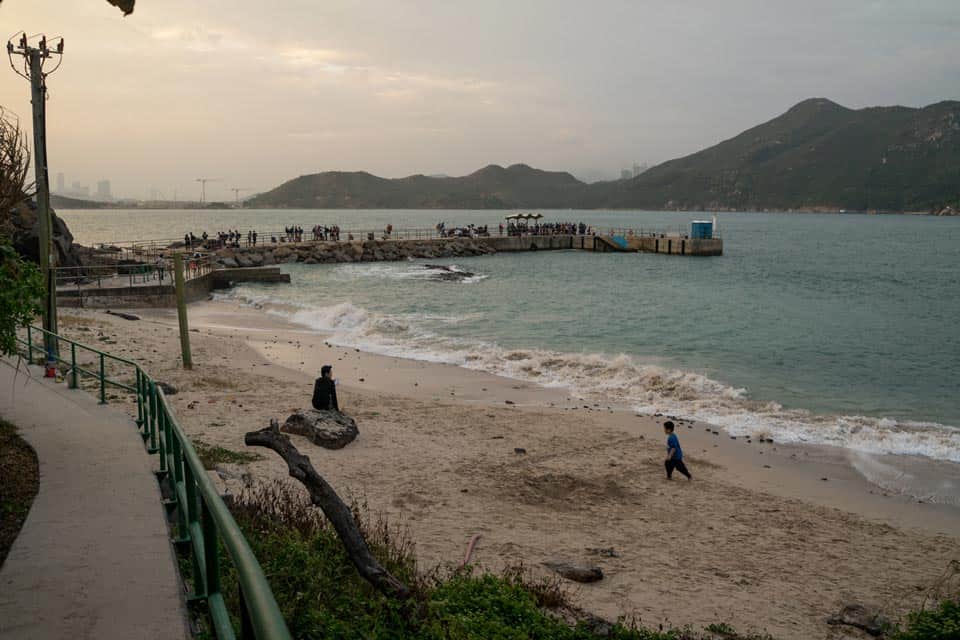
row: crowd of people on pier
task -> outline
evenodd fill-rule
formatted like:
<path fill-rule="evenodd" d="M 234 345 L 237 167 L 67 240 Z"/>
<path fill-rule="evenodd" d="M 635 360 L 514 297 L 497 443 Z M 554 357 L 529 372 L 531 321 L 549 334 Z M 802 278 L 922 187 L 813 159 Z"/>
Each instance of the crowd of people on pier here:
<path fill-rule="evenodd" d="M 542 223 L 538 221 L 533 223 L 525 222 L 516 222 L 510 221 L 506 227 L 507 235 L 511 236 L 532 235 L 540 236 L 555 235 L 595 235 L 595 230 L 590 226 L 582 222 L 577 223 L 569 222 L 547 223 Z M 504 225 L 500 224 L 500 233 L 503 235 Z"/>
<path fill-rule="evenodd" d="M 582 222 L 561 222 L 521 221 L 509 220 L 505 223 L 500 223 L 494 231 L 501 236 L 596 235 L 594 228 Z M 189 249 L 205 249 L 212 250 L 231 247 L 238 248 L 245 242 L 245 247 L 257 246 L 259 240 L 258 231 L 250 230 L 243 234 L 238 230 L 231 229 L 226 231 L 220 231 L 211 237 L 205 230 L 198 236 L 189 231 L 184 236 L 184 246 Z M 312 241 L 341 241 L 341 228 L 337 225 L 314 225 L 309 231 L 309 237 L 302 226 L 294 224 L 284 228 L 282 233 L 273 233 L 262 241 L 272 244 L 283 243 L 299 243 L 308 239 Z M 467 238 L 490 237 L 492 233 L 489 224 L 477 225 L 472 223 L 464 225 L 448 227 L 444 220 L 435 225 L 436 236 L 442 238 Z M 384 240 L 393 238 L 393 224 L 387 224 L 381 236 Z M 372 231 L 366 234 L 367 240 L 373 240 L 375 235 Z M 353 241 L 354 236 L 351 232 L 346 239 Z"/>

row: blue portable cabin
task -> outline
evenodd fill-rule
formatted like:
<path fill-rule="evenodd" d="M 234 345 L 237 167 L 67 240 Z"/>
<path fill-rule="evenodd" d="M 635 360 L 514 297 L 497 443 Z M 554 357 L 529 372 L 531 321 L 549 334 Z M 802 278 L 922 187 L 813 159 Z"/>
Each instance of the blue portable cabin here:
<path fill-rule="evenodd" d="M 691 222 L 691 232 L 690 237 L 693 239 L 712 239 L 713 235 L 713 222 L 711 221 L 695 220 Z"/>

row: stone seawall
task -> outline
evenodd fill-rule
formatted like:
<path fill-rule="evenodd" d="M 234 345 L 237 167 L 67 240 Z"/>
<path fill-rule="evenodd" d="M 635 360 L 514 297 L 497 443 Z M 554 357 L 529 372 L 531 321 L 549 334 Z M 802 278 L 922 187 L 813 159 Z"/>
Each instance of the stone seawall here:
<path fill-rule="evenodd" d="M 293 263 L 318 264 L 356 262 L 397 261 L 412 258 L 432 259 L 487 255 L 507 251 L 519 251 L 573 249 L 573 236 L 558 236 L 455 238 L 415 240 L 397 240 L 305 242 L 296 244 L 270 244 L 253 247 L 229 248 L 218 251 L 215 260 L 224 267 L 250 267 Z"/>

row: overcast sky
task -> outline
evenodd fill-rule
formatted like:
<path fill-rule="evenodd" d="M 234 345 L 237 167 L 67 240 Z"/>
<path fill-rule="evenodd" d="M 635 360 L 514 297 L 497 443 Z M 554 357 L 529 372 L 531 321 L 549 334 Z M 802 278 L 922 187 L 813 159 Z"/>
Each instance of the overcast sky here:
<path fill-rule="evenodd" d="M 136 12 L 128 18 L 102 0 L 2 0 L 0 18 L 3 36 L 22 30 L 66 37 L 66 53 L 61 69 L 49 79 L 48 127 L 51 177 L 64 171 L 68 183 L 110 178 L 116 195 L 146 198 L 151 188 L 185 199 L 199 197 L 198 176 L 223 179 L 208 185 L 208 199 L 232 198 L 228 186 L 266 190 L 291 177 L 326 170 L 365 170 L 392 178 L 416 173 L 462 175 L 490 163 L 523 163 L 592 178 L 591 168 L 612 175 L 634 162 L 658 162 L 708 146 L 777 115 L 805 97 L 826 97 L 850 107 L 900 104 L 914 107 L 960 96 L 960 0 L 807 0 L 511 1 L 138 0 Z M 8 68 L 0 73 L 0 103 L 29 121 L 29 86 Z"/>

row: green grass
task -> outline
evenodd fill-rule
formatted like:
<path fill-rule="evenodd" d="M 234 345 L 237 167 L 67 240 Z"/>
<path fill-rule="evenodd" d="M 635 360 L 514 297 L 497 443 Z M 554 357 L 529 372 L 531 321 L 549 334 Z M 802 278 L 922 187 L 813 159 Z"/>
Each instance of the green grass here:
<path fill-rule="evenodd" d="M 211 470 L 215 469 L 217 465 L 222 463 L 245 464 L 264 458 L 260 454 L 251 452 L 239 452 L 215 445 L 211 445 L 199 440 L 194 440 L 193 445 L 205 469 Z"/>

